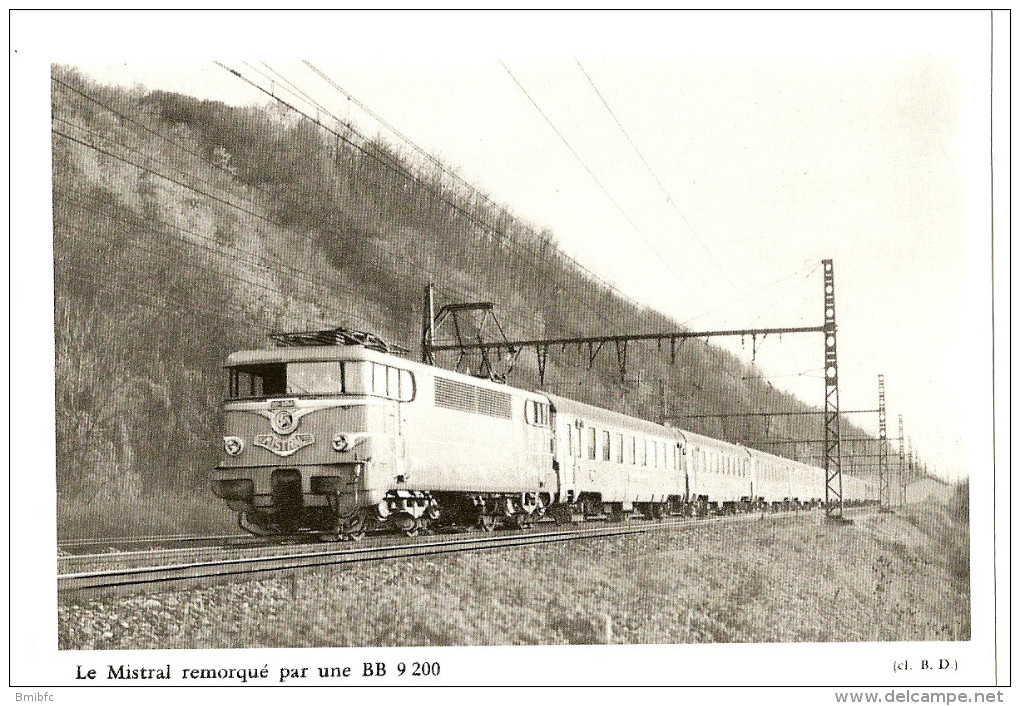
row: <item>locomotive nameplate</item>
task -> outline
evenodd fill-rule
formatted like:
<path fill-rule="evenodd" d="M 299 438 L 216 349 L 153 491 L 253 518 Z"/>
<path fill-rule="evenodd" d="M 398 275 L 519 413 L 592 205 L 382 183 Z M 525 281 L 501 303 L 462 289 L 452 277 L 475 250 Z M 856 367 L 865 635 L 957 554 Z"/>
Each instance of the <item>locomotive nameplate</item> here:
<path fill-rule="evenodd" d="M 254 440 L 254 445 L 264 448 L 277 455 L 283 457 L 291 455 L 301 448 L 314 443 L 314 436 L 309 433 L 300 433 L 287 437 L 281 437 L 275 434 L 264 434 L 256 436 Z"/>

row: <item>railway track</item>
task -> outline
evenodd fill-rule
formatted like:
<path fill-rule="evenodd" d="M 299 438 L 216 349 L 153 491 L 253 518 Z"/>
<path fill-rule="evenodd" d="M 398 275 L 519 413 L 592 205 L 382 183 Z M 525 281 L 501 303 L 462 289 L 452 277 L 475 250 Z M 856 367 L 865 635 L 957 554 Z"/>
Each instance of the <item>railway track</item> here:
<path fill-rule="evenodd" d="M 106 553 L 123 551 L 127 548 L 144 546 L 153 547 L 171 547 L 179 545 L 197 545 L 233 542 L 241 542 L 252 539 L 252 535 L 235 533 L 219 535 L 187 535 L 183 534 L 142 537 L 113 537 L 80 539 L 60 541 L 57 544 L 58 551 L 65 555 L 102 548 Z"/>
<path fill-rule="evenodd" d="M 117 560 L 113 566 L 76 570 L 73 561 L 82 557 L 61 557 L 58 563 L 58 592 L 63 596 L 89 597 L 99 595 L 136 592 L 150 588 L 179 588 L 203 583 L 241 578 L 261 578 L 283 575 L 304 569 L 501 548 L 508 548 L 636 534 L 668 528 L 692 528 L 755 521 L 765 517 L 777 520 L 821 518 L 821 511 L 801 511 L 762 516 L 756 514 L 690 519 L 677 519 L 619 524 L 594 523 L 590 526 L 565 529 L 556 525 L 528 533 L 467 534 L 402 541 L 388 535 L 377 543 L 332 545 L 315 544 L 266 546 L 254 548 L 220 548 L 216 550 L 169 550 L 123 554 L 104 554 L 91 557 Z"/>

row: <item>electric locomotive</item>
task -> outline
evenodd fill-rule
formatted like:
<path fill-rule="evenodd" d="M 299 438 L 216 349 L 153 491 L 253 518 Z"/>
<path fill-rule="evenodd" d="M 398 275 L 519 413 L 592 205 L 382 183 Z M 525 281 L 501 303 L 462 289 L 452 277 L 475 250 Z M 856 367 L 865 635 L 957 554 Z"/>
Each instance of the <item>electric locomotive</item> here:
<path fill-rule="evenodd" d="M 339 330 L 274 335 L 281 348 L 235 352 L 227 358 L 228 397 L 223 406 L 224 426 L 223 455 L 213 474 L 213 492 L 238 514 L 240 527 L 258 534 L 317 532 L 357 538 L 373 522 L 392 524 L 410 536 L 438 519 L 493 528 L 500 517 L 525 525 L 540 516 L 552 501 L 557 484 L 552 458 L 549 402 L 541 395 L 396 357 L 384 343 L 368 334 Z"/>

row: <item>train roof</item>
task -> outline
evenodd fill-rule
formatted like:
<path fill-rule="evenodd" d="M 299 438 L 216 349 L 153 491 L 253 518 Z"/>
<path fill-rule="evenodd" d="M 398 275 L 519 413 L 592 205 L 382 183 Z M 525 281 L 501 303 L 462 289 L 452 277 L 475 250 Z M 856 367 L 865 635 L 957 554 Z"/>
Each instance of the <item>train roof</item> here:
<path fill-rule="evenodd" d="M 352 360 L 375 360 L 379 362 L 389 362 L 396 358 L 402 362 L 411 362 L 392 355 L 359 346 L 316 346 L 295 346 L 235 351 L 228 356 L 225 362 L 225 367 L 256 365 L 276 363 L 334 361 Z"/>
<path fill-rule="evenodd" d="M 653 422 L 570 399 L 547 393 L 543 393 L 550 401 L 557 412 L 562 413 L 572 414 L 597 423 L 637 430 L 649 434 L 663 435 L 667 433 L 673 436 L 680 431 Z"/>

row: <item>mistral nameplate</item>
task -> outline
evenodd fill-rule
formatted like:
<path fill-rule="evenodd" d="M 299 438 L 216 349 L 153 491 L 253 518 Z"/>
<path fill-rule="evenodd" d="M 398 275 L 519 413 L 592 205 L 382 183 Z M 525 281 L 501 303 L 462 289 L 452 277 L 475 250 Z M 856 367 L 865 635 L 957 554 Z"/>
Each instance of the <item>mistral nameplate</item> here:
<path fill-rule="evenodd" d="M 272 434 L 264 434 L 256 436 L 254 440 L 254 445 L 264 448 L 277 455 L 283 457 L 291 455 L 300 449 L 314 443 L 314 436 L 309 433 L 299 433 L 285 438 Z"/>

